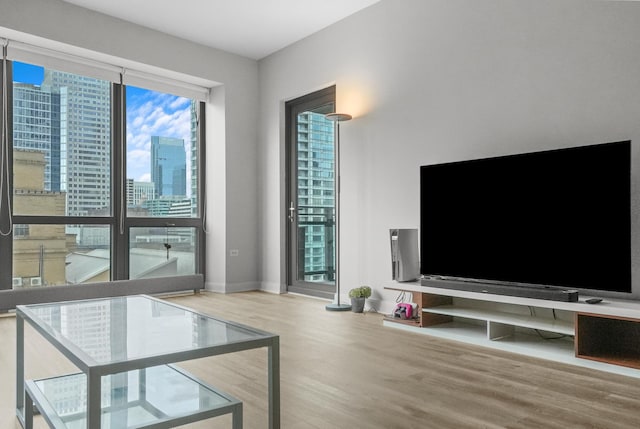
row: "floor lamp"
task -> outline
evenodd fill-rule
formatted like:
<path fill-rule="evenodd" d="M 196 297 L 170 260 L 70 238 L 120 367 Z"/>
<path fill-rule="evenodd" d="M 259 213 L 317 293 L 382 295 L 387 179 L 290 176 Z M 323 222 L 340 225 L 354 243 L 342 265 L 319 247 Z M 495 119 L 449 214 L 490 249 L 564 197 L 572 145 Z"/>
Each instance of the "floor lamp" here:
<path fill-rule="evenodd" d="M 332 311 L 347 311 L 351 310 L 351 304 L 340 304 L 340 122 L 351 120 L 352 116 L 348 114 L 340 113 L 331 113 L 324 116 L 328 120 L 334 122 L 335 149 L 334 154 L 335 176 L 335 266 L 336 302 L 327 305 L 325 310 Z"/>

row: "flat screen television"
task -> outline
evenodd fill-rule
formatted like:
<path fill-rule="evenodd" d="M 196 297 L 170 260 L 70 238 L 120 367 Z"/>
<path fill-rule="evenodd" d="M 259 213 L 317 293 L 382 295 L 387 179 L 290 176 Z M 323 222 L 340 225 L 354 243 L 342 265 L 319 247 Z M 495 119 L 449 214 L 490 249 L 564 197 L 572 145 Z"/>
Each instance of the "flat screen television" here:
<path fill-rule="evenodd" d="M 420 177 L 420 222 L 421 274 L 429 277 L 485 281 L 526 286 L 555 286 L 563 288 L 631 292 L 631 254 L 630 209 L 631 141 L 626 141 L 482 159 L 422 166 Z"/>

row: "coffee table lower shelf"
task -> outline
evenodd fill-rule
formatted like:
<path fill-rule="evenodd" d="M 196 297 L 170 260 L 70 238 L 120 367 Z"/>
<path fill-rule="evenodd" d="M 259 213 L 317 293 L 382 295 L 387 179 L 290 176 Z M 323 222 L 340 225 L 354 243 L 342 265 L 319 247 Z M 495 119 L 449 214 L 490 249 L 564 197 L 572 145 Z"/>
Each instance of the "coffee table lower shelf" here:
<path fill-rule="evenodd" d="M 242 402 L 233 397 L 210 386 L 183 370 L 173 365 L 162 365 L 153 367 L 106 376 L 102 380 L 102 404 L 101 421 L 102 429 L 141 428 L 170 428 L 230 413 L 232 414 L 232 429 L 242 429 Z M 24 420 L 26 429 L 33 429 L 34 405 L 52 429 L 83 429 L 87 427 L 86 416 L 87 399 L 86 390 L 87 386 L 85 373 L 78 373 L 63 376 L 36 380 L 26 380 L 25 385 L 26 398 Z"/>

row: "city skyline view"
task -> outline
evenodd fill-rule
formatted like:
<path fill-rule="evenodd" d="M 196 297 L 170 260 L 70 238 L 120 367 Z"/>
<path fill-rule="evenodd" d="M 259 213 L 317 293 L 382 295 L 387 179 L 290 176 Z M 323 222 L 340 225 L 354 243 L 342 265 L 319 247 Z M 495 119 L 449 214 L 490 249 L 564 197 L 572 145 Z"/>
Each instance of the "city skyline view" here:
<path fill-rule="evenodd" d="M 143 182 L 151 182 L 150 164 L 151 142 L 154 136 L 180 139 L 184 141 L 186 157 L 190 153 L 191 135 L 191 99 L 130 86 L 127 86 L 126 102 L 127 108 L 127 177 Z"/>
<path fill-rule="evenodd" d="M 113 93 L 113 81 L 12 61 L 12 107 L 11 111 L 13 160 L 13 214 L 17 216 L 53 216 L 48 224 L 31 223 L 27 218 L 12 226 L 13 244 L 12 284 L 14 288 L 108 281 L 113 273 L 112 253 L 114 241 L 109 219 L 117 216 L 157 218 L 158 223 L 130 227 L 126 236 L 129 262 L 126 277 L 135 278 L 195 273 L 196 267 L 196 227 L 174 225 L 179 218 L 198 217 L 198 196 L 197 103 L 191 99 L 142 88 L 125 85 L 126 97 L 121 104 Z M 114 169 L 119 162 L 114 156 L 120 137 L 114 134 L 113 125 L 121 111 L 126 114 L 125 170 Z M 114 209 L 114 187 L 123 178 L 126 184 L 123 190 L 127 210 L 117 213 Z M 64 221 L 65 217 L 103 218 L 105 222 Z M 175 218 L 170 229 L 162 218 Z"/>
<path fill-rule="evenodd" d="M 150 156 L 152 136 L 157 136 L 183 139 L 185 146 L 185 152 L 188 158 L 191 150 L 191 100 L 187 98 L 131 86 L 127 86 L 126 102 L 127 106 L 126 124 L 127 134 L 127 177 L 140 182 L 151 182 L 151 163 Z M 42 86 L 44 78 L 44 67 L 14 61 L 13 66 L 13 82 Z M 191 171 L 187 170 L 188 176 Z"/>

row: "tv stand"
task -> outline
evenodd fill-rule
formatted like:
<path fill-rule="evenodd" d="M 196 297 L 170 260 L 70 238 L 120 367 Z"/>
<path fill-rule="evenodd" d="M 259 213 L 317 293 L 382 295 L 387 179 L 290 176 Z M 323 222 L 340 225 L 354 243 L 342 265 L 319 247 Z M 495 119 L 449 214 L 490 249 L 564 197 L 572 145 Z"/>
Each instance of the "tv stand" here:
<path fill-rule="evenodd" d="M 537 286 L 529 286 L 510 284 L 503 284 L 472 280 L 466 280 L 447 277 L 434 277 L 421 280 L 422 286 L 429 286 L 441 288 L 501 295 L 506 295 L 518 297 L 542 299 L 567 302 L 578 302 L 578 291 L 570 289 L 565 289 L 557 287 Z"/>
<path fill-rule="evenodd" d="M 640 302 L 608 299 L 598 304 L 586 304 L 583 296 L 579 302 L 566 302 L 424 286 L 416 283 L 389 283 L 384 289 L 411 293 L 420 310 L 418 319 L 404 320 L 385 317 L 383 325 L 429 335 L 589 368 L 640 378 L 640 344 L 637 340 L 640 336 Z"/>

